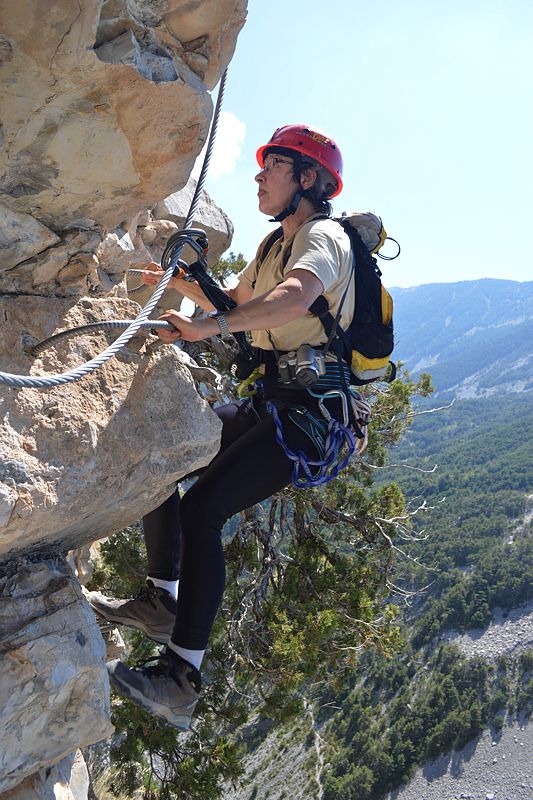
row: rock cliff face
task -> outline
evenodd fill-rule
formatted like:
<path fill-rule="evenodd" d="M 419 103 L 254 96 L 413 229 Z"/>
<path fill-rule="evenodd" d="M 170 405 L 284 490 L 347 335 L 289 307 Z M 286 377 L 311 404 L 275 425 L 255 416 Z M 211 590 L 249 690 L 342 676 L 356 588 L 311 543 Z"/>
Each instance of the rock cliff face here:
<path fill-rule="evenodd" d="M 26 346 L 59 330 L 103 319 L 133 319 L 139 311 L 135 295 L 127 296 L 127 268 L 160 257 L 164 242 L 187 214 L 187 178 L 207 136 L 212 110 L 211 91 L 231 58 L 246 12 L 246 0 L 59 0 L 47 8 L 30 0 L 6 0 L 0 11 L 0 74 L 3 91 L 0 107 L 0 371 L 26 375 L 64 372 L 94 357 L 108 345 L 108 334 L 74 337 L 32 359 Z M 179 477 L 209 461 L 218 448 L 219 421 L 197 392 L 185 354 L 142 337 L 132 340 L 119 356 L 80 381 L 50 390 L 0 388 L 0 726 L 4 732 L 0 752 L 0 791 L 11 798 L 52 796 L 74 776 L 65 796 L 87 797 L 87 781 L 78 749 L 111 734 L 103 641 L 76 579 L 64 559 L 68 551 L 119 530 L 164 500 Z M 225 216 L 205 195 L 196 223 L 207 230 L 214 260 L 229 246 L 233 229 Z M 176 305 L 178 294 L 160 304 Z"/>
<path fill-rule="evenodd" d="M 7 790 L 18 784 L 21 780 L 64 758 L 76 749 L 76 742 L 95 742 L 112 732 L 107 713 L 109 694 L 106 680 L 101 665 L 105 652 L 98 626 L 87 604 L 82 599 L 81 588 L 66 565 L 56 559 L 35 564 L 21 563 L 13 566 L 8 575 L 0 581 L 2 634 L 0 640 L 2 667 L 0 674 L 0 694 L 2 698 L 2 747 L 0 755 L 0 789 Z"/>
<path fill-rule="evenodd" d="M 80 5 L 72 0 L 58 0 L 46 15 L 33 0 L 6 0 L 0 13 L 0 71 L 3 87 L 0 163 L 1 189 L 0 265 L 3 291 L 43 294 L 72 294 L 106 292 L 121 282 L 126 265 L 117 263 L 117 256 L 124 252 L 130 263 L 140 210 L 151 207 L 185 185 L 195 159 L 207 137 L 212 108 L 210 92 L 233 53 L 237 33 L 244 21 L 246 0 L 197 0 L 193 3 L 182 0 L 89 0 Z"/>
<path fill-rule="evenodd" d="M 129 343 L 127 350 L 81 381 L 44 391 L 36 389 L 3 389 L 0 395 L 2 418 L 2 493 L 0 497 L 0 557 L 5 560 L 26 555 L 36 556 L 74 548 L 132 523 L 167 497 L 176 478 L 205 464 L 205 458 L 215 454 L 218 444 L 218 420 L 198 395 L 185 360 L 174 348 L 146 349 L 143 338 Z M 5 321 L 3 364 L 8 371 L 34 372 L 40 365 L 45 373 L 54 373 L 83 362 L 106 346 L 106 336 L 79 337 L 56 347 L 35 362 L 26 355 L 26 364 L 20 359 L 21 330 L 42 341 L 51 332 L 50 317 L 61 318 L 67 329 L 89 320 L 134 316 L 135 303 L 124 299 L 74 301 L 60 298 L 11 297 L 0 300 L 0 314 Z"/>

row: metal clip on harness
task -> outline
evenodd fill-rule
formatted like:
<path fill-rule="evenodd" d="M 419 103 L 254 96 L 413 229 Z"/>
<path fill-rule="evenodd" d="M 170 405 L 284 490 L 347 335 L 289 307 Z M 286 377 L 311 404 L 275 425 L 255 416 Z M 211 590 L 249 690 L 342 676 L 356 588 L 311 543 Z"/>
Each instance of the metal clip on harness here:
<path fill-rule="evenodd" d="M 335 389 L 326 392 L 322 394 L 315 393 L 309 387 L 306 391 L 314 397 L 319 398 L 319 402 L 318 404 L 321 412 L 327 422 L 330 423 L 333 418 L 330 412 L 329 412 L 324 404 L 324 400 L 335 398 L 339 398 L 341 400 L 343 413 L 343 423 L 346 428 L 350 425 L 347 399 L 345 393 Z"/>
<path fill-rule="evenodd" d="M 297 488 L 310 488 L 322 485 L 335 478 L 348 464 L 356 448 L 355 440 L 352 431 L 329 414 L 326 409 L 321 408 L 322 413 L 326 412 L 328 416 L 328 428 L 322 459 L 310 459 L 302 450 L 296 451 L 292 450 L 285 440 L 283 426 L 277 409 L 274 403 L 269 401 L 267 407 L 274 420 L 276 430 L 275 435 L 277 443 L 281 446 L 289 460 L 293 462 L 292 483 Z"/>

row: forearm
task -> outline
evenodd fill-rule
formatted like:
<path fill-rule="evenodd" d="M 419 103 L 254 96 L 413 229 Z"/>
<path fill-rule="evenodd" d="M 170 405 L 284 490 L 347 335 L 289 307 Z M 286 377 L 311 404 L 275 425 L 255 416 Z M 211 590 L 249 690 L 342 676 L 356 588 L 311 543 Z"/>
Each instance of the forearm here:
<path fill-rule="evenodd" d="M 194 282 L 189 282 L 182 279 L 172 278 L 170 281 L 170 287 L 182 294 L 204 310 L 210 312 L 215 311 L 215 308 L 206 297 L 198 283 Z"/>
<path fill-rule="evenodd" d="M 231 310 L 228 322 L 231 332 L 243 330 L 266 330 L 273 329 L 292 321 L 305 314 L 308 309 L 308 305 L 302 292 L 298 288 L 279 285 L 263 295 L 250 301 L 243 305 Z"/>
<path fill-rule="evenodd" d="M 228 329 L 232 333 L 250 330 L 266 330 L 273 329 L 299 318 L 304 315 L 310 306 L 323 290 L 323 286 L 318 278 L 308 272 L 300 271 L 302 275 L 297 275 L 295 270 L 291 277 L 257 298 L 247 300 L 247 288 L 240 285 L 233 291 L 237 305 L 225 313 Z M 191 318 L 184 314 L 171 309 L 160 317 L 171 322 L 175 331 L 157 331 L 160 338 L 167 343 L 172 343 L 178 339 L 189 341 L 196 341 L 220 334 L 220 326 L 213 316 Z"/>
<path fill-rule="evenodd" d="M 265 294 L 236 307 L 225 313 L 229 331 L 233 333 L 242 331 L 265 330 L 273 329 L 292 321 L 303 315 L 307 310 L 310 304 L 301 289 L 295 286 L 288 286 L 280 284 Z M 210 329 L 209 335 L 215 335 L 221 331 L 215 319 L 209 319 Z"/>

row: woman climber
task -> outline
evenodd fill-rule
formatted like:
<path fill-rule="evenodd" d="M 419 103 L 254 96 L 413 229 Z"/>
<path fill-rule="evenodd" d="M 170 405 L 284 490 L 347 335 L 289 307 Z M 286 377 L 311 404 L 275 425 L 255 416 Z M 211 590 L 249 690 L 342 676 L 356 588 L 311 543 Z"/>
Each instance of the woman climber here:
<path fill-rule="evenodd" d="M 170 321 L 176 330 L 158 330 L 162 342 L 196 341 L 219 334 L 225 337 L 234 332 L 250 331 L 258 362 L 264 365 L 261 394 L 214 409 L 222 422 L 220 451 L 180 500 L 177 489 L 166 502 L 142 519 L 148 558 L 147 588 L 131 600 L 111 600 L 94 591 L 89 597 L 93 609 L 105 620 L 138 628 L 153 639 L 166 645 L 151 665 L 132 669 L 118 660 L 107 664 L 113 689 L 180 730 L 187 730 L 201 689 L 200 666 L 224 591 L 225 567 L 221 531 L 229 517 L 264 500 L 294 481 L 302 467 L 311 483 L 324 463 L 324 444 L 331 441 L 333 428 L 341 438 L 338 452 L 352 437 L 346 415 L 351 372 L 328 349 L 328 336 L 320 319 L 308 308 L 323 295 L 334 318 L 340 308 L 339 326 L 346 329 L 354 312 L 354 281 L 350 281 L 353 259 L 349 236 L 331 217 L 330 199 L 342 190 L 342 156 L 333 139 L 304 125 L 287 125 L 276 130 L 269 142 L 256 152 L 260 170 L 256 176 L 259 210 L 281 224 L 280 238 L 265 252 L 264 242 L 254 260 L 241 272 L 237 286 L 228 292 L 237 305 L 226 313 L 191 318 L 179 311 L 169 310 L 161 318 Z M 215 311 L 197 284 L 173 278 L 175 288 L 209 312 Z M 157 283 L 162 273 L 148 270 L 143 273 L 144 283 Z"/>

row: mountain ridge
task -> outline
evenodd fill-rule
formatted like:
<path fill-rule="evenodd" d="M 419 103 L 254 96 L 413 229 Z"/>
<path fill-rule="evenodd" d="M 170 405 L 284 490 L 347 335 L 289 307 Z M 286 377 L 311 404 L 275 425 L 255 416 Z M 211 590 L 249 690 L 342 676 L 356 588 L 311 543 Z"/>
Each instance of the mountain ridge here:
<path fill-rule="evenodd" d="M 393 288 L 396 348 L 393 356 L 402 362 L 414 377 L 422 371 L 431 371 L 436 395 L 450 395 L 466 399 L 492 396 L 500 392 L 516 394 L 533 390 L 533 353 L 530 343 L 533 339 L 533 281 L 523 282 L 504 279 L 485 278 L 473 281 L 425 284 L 415 287 Z"/>

